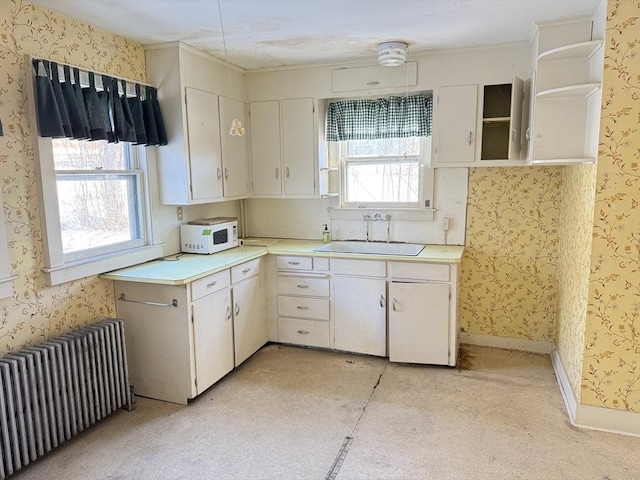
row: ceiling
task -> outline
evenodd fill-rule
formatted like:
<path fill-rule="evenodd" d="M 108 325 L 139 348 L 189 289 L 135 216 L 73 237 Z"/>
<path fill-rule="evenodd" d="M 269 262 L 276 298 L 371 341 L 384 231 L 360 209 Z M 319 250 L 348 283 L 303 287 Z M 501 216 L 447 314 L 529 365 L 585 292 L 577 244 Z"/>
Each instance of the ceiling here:
<path fill-rule="evenodd" d="M 528 41 L 533 22 L 594 14 L 602 0 L 91 0 L 30 0 L 34 3 L 144 44 L 181 41 L 203 49 L 238 66 L 248 69 L 294 65 L 376 59 L 376 44 L 387 41 L 402 41 L 409 44 L 408 54 L 430 50 L 468 47 Z"/>

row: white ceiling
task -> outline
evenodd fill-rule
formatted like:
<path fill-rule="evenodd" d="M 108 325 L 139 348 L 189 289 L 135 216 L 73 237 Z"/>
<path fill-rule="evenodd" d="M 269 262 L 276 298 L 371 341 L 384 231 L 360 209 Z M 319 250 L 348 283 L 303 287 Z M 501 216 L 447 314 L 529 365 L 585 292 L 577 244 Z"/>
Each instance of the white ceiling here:
<path fill-rule="evenodd" d="M 415 52 L 438 49 L 458 48 L 528 41 L 533 22 L 594 14 L 602 0 L 90 0 L 30 0 L 34 3 L 144 44 L 179 40 L 203 49 L 238 66 L 248 69 L 292 65 L 375 59 L 377 44 L 386 41 L 402 41 L 409 44 L 408 57 Z M 226 48 L 225 52 L 221 30 L 221 17 Z"/>

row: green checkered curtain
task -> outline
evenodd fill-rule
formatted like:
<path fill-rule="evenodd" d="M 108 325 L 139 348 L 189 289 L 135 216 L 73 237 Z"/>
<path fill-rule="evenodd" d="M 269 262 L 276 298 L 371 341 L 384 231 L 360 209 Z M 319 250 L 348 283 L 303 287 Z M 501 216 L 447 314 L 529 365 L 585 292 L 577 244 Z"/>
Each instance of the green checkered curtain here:
<path fill-rule="evenodd" d="M 326 141 L 333 141 L 377 139 L 427 136 L 431 135 L 433 111 L 432 97 L 427 97 L 423 95 L 400 97 L 395 96 L 373 100 L 366 99 L 331 102 L 328 107 L 326 131 Z"/>

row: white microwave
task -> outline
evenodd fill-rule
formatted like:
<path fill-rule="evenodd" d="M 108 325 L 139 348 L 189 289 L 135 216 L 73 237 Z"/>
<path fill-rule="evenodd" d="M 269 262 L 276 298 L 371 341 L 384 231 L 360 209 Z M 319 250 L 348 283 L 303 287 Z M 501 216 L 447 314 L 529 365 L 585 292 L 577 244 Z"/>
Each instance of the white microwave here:
<path fill-rule="evenodd" d="M 181 251 L 185 253 L 210 254 L 218 252 L 238 246 L 237 219 L 232 217 L 218 217 L 214 218 L 192 221 L 185 225 L 180 225 L 181 241 Z"/>

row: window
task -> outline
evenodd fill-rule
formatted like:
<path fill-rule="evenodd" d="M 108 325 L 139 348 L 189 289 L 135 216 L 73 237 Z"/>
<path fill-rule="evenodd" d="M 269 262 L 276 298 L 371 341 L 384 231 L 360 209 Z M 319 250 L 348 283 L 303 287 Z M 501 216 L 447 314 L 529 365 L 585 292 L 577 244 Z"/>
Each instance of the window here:
<path fill-rule="evenodd" d="M 80 141 L 68 139 L 54 139 L 38 137 L 37 147 L 38 151 L 42 209 L 44 213 L 43 224 L 45 247 L 45 271 L 48 284 L 54 285 L 155 259 L 163 255 L 162 245 L 154 245 L 150 236 L 150 226 L 144 168 L 147 152 L 143 147 L 131 145 L 125 142 L 111 143 L 104 141 Z"/>
<path fill-rule="evenodd" d="M 414 207 L 420 206 L 423 193 L 422 171 L 424 143 L 421 137 L 409 137 L 372 140 L 351 140 L 343 142 L 340 147 L 343 173 L 343 206 L 371 206 Z"/>
<path fill-rule="evenodd" d="M 135 169 L 134 149 L 123 143 L 92 142 L 63 139 L 52 139 L 52 145 L 56 179 L 62 248 L 65 260 L 75 260 L 144 245 L 144 230 L 141 200 L 141 170 Z"/>
<path fill-rule="evenodd" d="M 430 164 L 432 99 L 423 94 L 409 97 L 392 97 L 373 100 L 348 100 L 330 103 L 327 114 L 327 140 L 335 145 L 329 149 L 334 157 L 329 164 L 339 167 L 340 175 L 341 206 L 345 208 L 364 207 L 415 208 L 432 206 L 433 176 L 431 170 L 424 167 Z"/>

